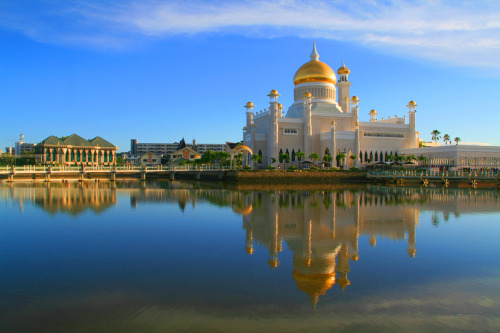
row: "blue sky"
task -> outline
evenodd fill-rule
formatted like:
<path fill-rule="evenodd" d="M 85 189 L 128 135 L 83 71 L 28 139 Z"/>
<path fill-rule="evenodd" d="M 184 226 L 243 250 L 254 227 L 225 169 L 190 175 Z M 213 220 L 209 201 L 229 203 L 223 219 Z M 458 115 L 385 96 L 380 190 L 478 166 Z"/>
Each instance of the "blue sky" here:
<path fill-rule="evenodd" d="M 500 78 L 500 1 L 447 1 L 443 0 L 409 1 L 374 0 L 296 1 L 58 1 L 54 0 L 24 1 L 6 1 L 0 2 L 0 147 L 12 146 L 22 132 L 27 142 L 38 142 L 51 135 L 61 136 L 76 133 L 86 138 L 102 136 L 126 151 L 130 149 L 130 138 L 136 138 L 141 142 L 173 142 L 185 137 L 189 142 L 195 137 L 199 143 L 218 143 L 241 140 L 245 117 L 244 104 L 251 99 L 258 110 L 268 107 L 268 92 L 275 88 L 281 93 L 280 102 L 287 108 L 293 101 L 293 74 L 307 60 L 315 39 L 321 59 L 337 71 L 343 60 L 350 69 L 351 92 L 360 98 L 360 121 L 367 121 L 369 111 L 374 107 L 382 117 L 407 114 L 406 104 L 413 99 L 418 103 L 417 126 L 422 138 L 429 140 L 434 129 L 469 142 L 500 144 L 499 124 Z"/>

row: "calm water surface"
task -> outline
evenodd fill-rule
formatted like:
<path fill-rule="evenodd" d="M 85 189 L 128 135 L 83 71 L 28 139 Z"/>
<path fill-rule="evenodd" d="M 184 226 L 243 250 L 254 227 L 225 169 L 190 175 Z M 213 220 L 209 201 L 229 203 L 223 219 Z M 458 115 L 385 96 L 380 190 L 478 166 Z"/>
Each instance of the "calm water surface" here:
<path fill-rule="evenodd" d="M 498 190 L 375 187 L 369 186 L 250 190 L 246 188 L 226 189 L 221 184 L 203 185 L 186 182 L 123 182 L 90 184 L 41 184 L 19 183 L 0 186 L 0 332 L 269 332 L 398 331 L 467 331 L 496 332 L 500 330 L 500 199 Z"/>

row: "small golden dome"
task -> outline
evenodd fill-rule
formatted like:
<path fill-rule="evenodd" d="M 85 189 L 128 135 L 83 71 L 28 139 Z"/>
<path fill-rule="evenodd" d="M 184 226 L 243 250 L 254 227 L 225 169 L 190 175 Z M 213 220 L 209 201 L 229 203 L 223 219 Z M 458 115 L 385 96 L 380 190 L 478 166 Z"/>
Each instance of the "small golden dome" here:
<path fill-rule="evenodd" d="M 248 104 L 245 105 L 245 107 L 254 107 L 254 104 L 250 101 L 246 103 Z"/>
<path fill-rule="evenodd" d="M 370 112 L 370 115 L 377 114 L 376 110 L 372 109 Z"/>
<path fill-rule="evenodd" d="M 277 90 L 275 89 L 273 89 L 268 96 L 279 96 L 279 94 Z"/>
<path fill-rule="evenodd" d="M 282 104 L 280 103 L 278 103 L 278 108 L 281 108 L 279 109 L 283 108 Z"/>
<path fill-rule="evenodd" d="M 317 82 L 323 82 L 335 84 L 337 81 L 335 73 L 328 65 L 318 60 L 311 60 L 300 67 L 297 71 L 294 77 L 294 86 L 302 83 Z"/>
<path fill-rule="evenodd" d="M 359 102 L 359 100 L 357 96 L 353 96 L 351 99 L 352 102 Z"/>
<path fill-rule="evenodd" d="M 341 67 L 338 69 L 337 73 L 340 74 L 350 74 L 350 70 L 346 67 L 344 63 L 343 63 Z"/>
<path fill-rule="evenodd" d="M 305 98 L 311 98 L 312 96 L 312 94 L 311 93 L 307 91 L 304 95 Z"/>
<path fill-rule="evenodd" d="M 412 100 L 409 102 L 410 107 L 411 106 L 417 106 L 416 102 Z"/>

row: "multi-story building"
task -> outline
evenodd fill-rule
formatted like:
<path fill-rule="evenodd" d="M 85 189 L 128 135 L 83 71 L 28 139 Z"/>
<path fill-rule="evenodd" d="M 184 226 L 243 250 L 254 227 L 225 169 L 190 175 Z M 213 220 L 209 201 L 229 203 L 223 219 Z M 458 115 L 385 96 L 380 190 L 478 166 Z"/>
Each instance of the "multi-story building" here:
<path fill-rule="evenodd" d="M 137 139 L 131 139 L 131 148 L 130 153 L 133 155 L 140 155 L 151 152 L 152 153 L 165 156 L 168 156 L 182 148 L 179 148 L 180 144 L 179 142 L 169 143 L 139 143 Z M 185 146 L 201 154 L 202 154 L 211 149 L 212 151 L 216 152 L 225 150 L 225 144 L 198 144 L 195 139 L 194 139 L 192 144 L 185 144 Z M 182 138 L 181 143 L 185 140 Z"/>
<path fill-rule="evenodd" d="M 22 134 L 20 135 L 20 139 L 19 141 L 15 143 L 14 152 L 15 150 L 15 156 L 18 157 L 22 155 L 20 154 L 26 153 L 30 153 L 34 151 L 36 145 L 37 144 L 24 142 L 24 135 Z"/>

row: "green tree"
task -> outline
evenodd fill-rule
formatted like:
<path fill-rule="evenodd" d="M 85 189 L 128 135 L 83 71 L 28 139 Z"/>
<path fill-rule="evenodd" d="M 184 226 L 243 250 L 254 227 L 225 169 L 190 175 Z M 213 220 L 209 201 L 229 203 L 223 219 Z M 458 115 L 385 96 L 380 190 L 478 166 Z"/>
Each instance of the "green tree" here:
<path fill-rule="evenodd" d="M 330 164 L 331 167 L 331 163 L 333 159 L 331 155 L 329 154 L 325 154 L 323 158 L 323 161 Z"/>
<path fill-rule="evenodd" d="M 395 161 L 395 157 L 392 153 L 388 155 L 387 154 L 386 161 L 392 162 Z"/>
<path fill-rule="evenodd" d="M 416 159 L 415 155 L 408 155 L 407 157 L 406 155 L 406 161 L 408 162 L 412 162 L 410 161 L 416 160 Z"/>
<path fill-rule="evenodd" d="M 419 162 L 423 162 L 421 163 L 425 165 L 425 164 L 427 160 L 428 159 L 424 156 L 422 155 L 417 158 Z"/>
<path fill-rule="evenodd" d="M 449 141 L 451 145 L 451 139 L 449 135 L 450 134 L 446 134 L 443 136 L 443 140 L 446 146 L 448 143 Z"/>
<path fill-rule="evenodd" d="M 436 129 L 431 132 L 432 136 L 432 140 L 436 142 L 441 138 L 440 136 L 441 132 Z"/>
<path fill-rule="evenodd" d="M 289 162 L 289 155 L 285 153 L 281 153 L 279 159 L 280 157 L 280 162 L 284 163 L 283 164 L 283 169 L 286 169 L 286 163 Z"/>
<path fill-rule="evenodd" d="M 210 164 L 211 166 L 216 159 L 216 153 L 212 150 L 211 149 L 207 151 L 201 156 L 201 163 L 206 164 Z"/>
<path fill-rule="evenodd" d="M 271 160 L 271 164 L 274 164 L 276 161 L 277 160 L 273 157 L 271 157 L 270 160 Z"/>
<path fill-rule="evenodd" d="M 312 161 L 313 162 L 313 166 L 315 166 L 314 161 L 315 163 L 315 161 L 320 159 L 320 156 L 316 153 L 311 153 L 309 156 L 309 157 Z"/>
<path fill-rule="evenodd" d="M 301 160 L 305 157 L 305 153 L 301 151 L 298 151 L 296 154 L 297 158 L 299 161 L 299 170 L 301 167 Z"/>
<path fill-rule="evenodd" d="M 237 165 L 240 165 L 238 166 L 242 165 L 243 159 L 243 154 L 244 153 L 240 152 L 235 156 L 236 159 Z"/>
<path fill-rule="evenodd" d="M 461 142 L 461 138 L 460 137 L 456 137 L 455 136 L 454 141 L 456 144 L 456 145 L 460 144 L 458 143 Z"/>
<path fill-rule="evenodd" d="M 352 160 L 353 165 L 354 167 L 354 162 L 358 156 L 354 154 L 352 154 L 348 157 Z"/>
<path fill-rule="evenodd" d="M 253 154 L 251 157 L 251 158 L 254 163 L 254 164 L 259 163 L 263 162 L 262 161 L 262 159 L 261 155 L 257 154 Z"/>
<path fill-rule="evenodd" d="M 336 155 L 336 159 L 341 166 L 344 167 L 342 166 L 342 162 L 346 157 L 347 155 L 343 152 L 341 152 Z"/>
<path fill-rule="evenodd" d="M 15 165 L 15 157 L 10 154 L 6 153 L 2 153 L 4 154 L 0 155 L 0 165 L 5 166 L 10 166 Z"/>

